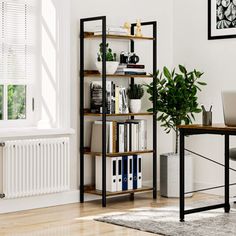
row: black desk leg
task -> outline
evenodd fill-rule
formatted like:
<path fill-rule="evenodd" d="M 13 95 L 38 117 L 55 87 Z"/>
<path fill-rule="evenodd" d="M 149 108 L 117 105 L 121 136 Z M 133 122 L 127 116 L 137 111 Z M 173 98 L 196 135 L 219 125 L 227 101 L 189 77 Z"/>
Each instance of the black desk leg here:
<path fill-rule="evenodd" d="M 230 210 L 229 197 L 229 135 L 225 135 L 225 211 L 227 214 Z"/>
<path fill-rule="evenodd" d="M 185 173 L 185 169 L 184 165 L 185 157 L 184 151 L 185 147 L 185 136 L 183 130 L 180 129 L 180 222 L 184 222 L 184 220 L 185 198 L 184 191 L 185 193 L 185 185 L 184 187 L 185 182 L 184 178 Z"/>

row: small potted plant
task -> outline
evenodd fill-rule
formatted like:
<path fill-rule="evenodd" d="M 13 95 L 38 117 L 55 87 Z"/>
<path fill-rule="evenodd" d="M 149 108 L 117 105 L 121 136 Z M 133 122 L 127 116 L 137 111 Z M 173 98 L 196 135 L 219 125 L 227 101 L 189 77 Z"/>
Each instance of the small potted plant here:
<path fill-rule="evenodd" d="M 178 183 L 179 179 L 179 159 L 178 148 L 179 132 L 177 127 L 182 124 L 190 124 L 195 118 L 195 113 L 200 113 L 201 109 L 198 103 L 198 92 L 202 90 L 200 87 L 207 84 L 201 80 L 203 73 L 196 70 L 188 72 L 185 66 L 179 65 L 179 71 L 177 74 L 175 70 L 171 71 L 164 67 L 163 72 L 157 71 L 155 75 L 157 81 L 156 90 L 157 91 L 156 98 L 156 109 L 158 113 L 157 121 L 159 121 L 164 128 L 167 134 L 172 130 L 175 132 L 175 152 L 171 153 L 163 154 L 160 157 L 160 181 L 161 195 L 167 197 L 178 197 L 179 195 Z M 186 185 L 187 191 L 192 191 L 193 180 L 192 179 L 193 174 L 192 159 L 189 154 L 186 159 L 186 166 L 188 177 L 186 180 Z M 146 85 L 148 94 L 150 94 L 149 100 L 153 102 L 153 94 L 154 88 L 152 82 L 150 85 Z M 147 111 L 153 112 L 152 108 Z"/>
<path fill-rule="evenodd" d="M 129 99 L 130 112 L 133 113 L 137 113 L 141 111 L 141 98 L 142 98 L 144 94 L 144 90 L 142 85 L 140 84 L 130 84 L 130 85 L 127 91 L 127 95 Z"/>
<path fill-rule="evenodd" d="M 109 44 L 107 42 L 106 47 L 106 73 L 109 74 L 114 74 L 118 68 L 119 62 L 116 61 L 116 53 L 113 53 L 111 48 L 109 48 Z M 102 42 L 99 46 L 99 52 L 97 54 L 97 59 L 96 66 L 99 72 L 102 74 L 102 62 L 103 52 L 102 47 L 103 49 L 103 45 Z"/>

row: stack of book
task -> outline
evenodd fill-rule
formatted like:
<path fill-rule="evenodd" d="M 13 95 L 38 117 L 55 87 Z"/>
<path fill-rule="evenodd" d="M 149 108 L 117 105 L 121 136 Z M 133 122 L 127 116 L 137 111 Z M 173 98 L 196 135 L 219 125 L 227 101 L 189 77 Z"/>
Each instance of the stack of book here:
<path fill-rule="evenodd" d="M 117 69 L 116 74 L 129 75 L 146 75 L 147 73 L 145 71 L 145 65 L 139 64 L 120 64 Z"/>
<path fill-rule="evenodd" d="M 135 120 L 115 121 L 106 121 L 106 149 L 107 153 L 126 152 L 141 151 L 145 151 L 147 148 L 147 121 L 142 119 L 133 119 Z M 92 126 L 91 151 L 94 152 L 102 152 L 102 121 L 95 121 Z"/>
<path fill-rule="evenodd" d="M 129 190 L 137 189 L 142 188 L 142 156 L 138 155 L 132 156 L 126 156 L 118 157 L 106 158 L 106 190 L 109 192 L 113 192 Z M 95 186 L 97 190 L 102 190 L 102 157 L 97 155 L 95 160 L 96 178 L 96 184 Z"/>
<path fill-rule="evenodd" d="M 116 26 L 107 26 L 106 29 L 106 34 L 117 35 L 127 35 L 127 30 L 122 27 Z M 101 35 L 102 33 L 102 29 L 101 31 L 102 27 L 100 26 L 96 26 L 98 27 L 94 27 L 96 28 L 90 31 L 94 32 L 94 35 Z"/>
<path fill-rule="evenodd" d="M 124 114 L 129 113 L 128 104 L 128 99 L 126 93 L 126 89 L 127 88 L 116 85 L 113 81 L 107 81 L 106 84 L 106 107 L 107 109 L 106 114 Z M 94 113 L 102 113 L 102 81 L 92 81 L 90 84 L 90 100 L 91 112 Z"/>

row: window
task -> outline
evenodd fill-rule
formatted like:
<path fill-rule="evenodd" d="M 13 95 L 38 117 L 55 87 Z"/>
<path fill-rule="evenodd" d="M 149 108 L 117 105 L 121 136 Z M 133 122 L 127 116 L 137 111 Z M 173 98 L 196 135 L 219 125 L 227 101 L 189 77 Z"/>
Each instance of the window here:
<path fill-rule="evenodd" d="M 35 49 L 37 34 L 36 28 L 37 20 L 37 11 L 35 3 L 39 0 L 0 0 L 0 77 L 0 120 L 7 122 L 19 120 L 29 121 L 32 117 L 33 112 L 31 104 L 32 102 L 32 90 L 36 81 L 36 70 L 35 68 L 37 56 L 36 47 Z"/>

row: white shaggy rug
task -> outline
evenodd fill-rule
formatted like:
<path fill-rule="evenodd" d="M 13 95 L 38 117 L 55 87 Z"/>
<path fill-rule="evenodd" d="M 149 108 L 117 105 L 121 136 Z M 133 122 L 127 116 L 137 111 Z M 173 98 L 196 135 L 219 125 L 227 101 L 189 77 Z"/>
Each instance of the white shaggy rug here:
<path fill-rule="evenodd" d="M 216 210 L 188 215 L 185 216 L 185 222 L 179 222 L 179 212 L 177 208 L 141 208 L 139 209 L 132 210 L 126 213 L 115 215 L 110 215 L 97 218 L 95 220 L 102 222 L 113 224 L 121 226 L 135 229 L 156 234 L 170 236 L 236 236 L 236 209 L 231 210 L 229 214 L 225 213 L 223 209 Z"/>

